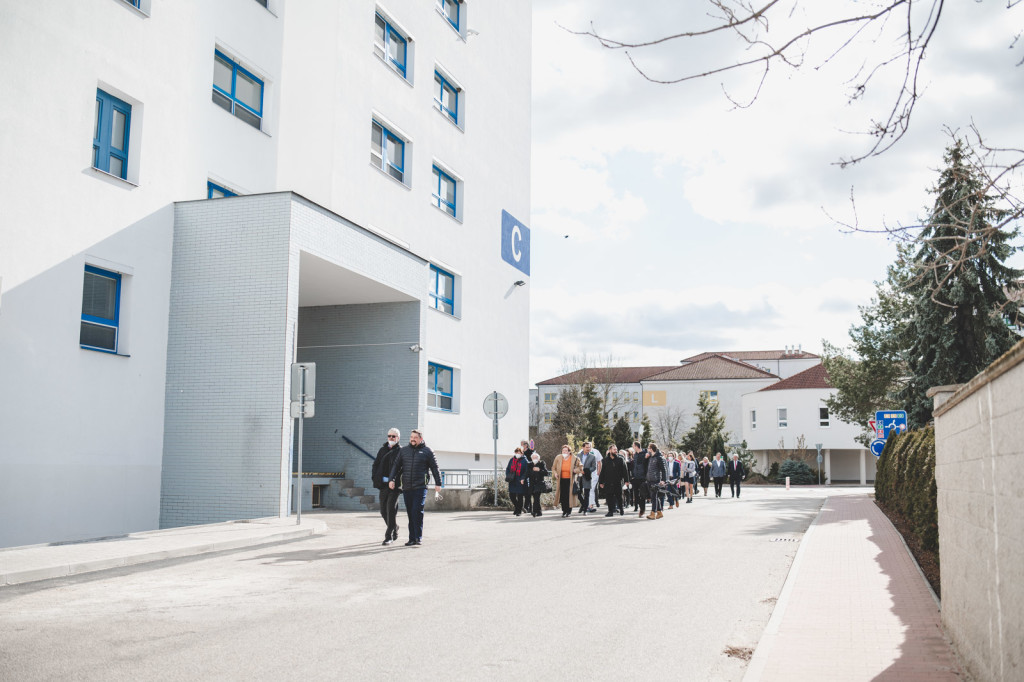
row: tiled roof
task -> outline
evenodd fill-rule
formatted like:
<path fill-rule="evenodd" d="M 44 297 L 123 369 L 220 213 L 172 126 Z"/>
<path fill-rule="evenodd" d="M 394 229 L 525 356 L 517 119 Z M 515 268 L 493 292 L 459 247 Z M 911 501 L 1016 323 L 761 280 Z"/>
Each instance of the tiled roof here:
<path fill-rule="evenodd" d="M 571 385 L 583 383 L 588 375 L 595 383 L 612 384 L 638 383 L 643 379 L 676 367 L 672 366 L 624 367 L 610 368 L 591 368 L 579 370 L 536 383 L 538 386 L 545 385 Z"/>
<path fill-rule="evenodd" d="M 794 375 L 784 380 L 761 389 L 761 391 L 794 389 L 823 389 L 834 388 L 829 384 L 828 375 L 824 365 L 819 364 Z"/>
<path fill-rule="evenodd" d="M 709 354 L 709 356 L 685 365 L 675 367 L 656 375 L 647 377 L 644 381 L 673 381 L 723 379 L 777 379 L 777 376 L 748 364 L 717 354 Z"/>
<path fill-rule="evenodd" d="M 742 361 L 763 360 L 800 359 L 818 358 L 819 356 L 815 354 L 807 352 L 790 352 L 788 353 L 784 350 L 767 350 L 765 351 L 738 351 L 706 352 L 684 359 L 683 362 L 696 362 L 707 358 L 714 355 L 723 356 Z"/>

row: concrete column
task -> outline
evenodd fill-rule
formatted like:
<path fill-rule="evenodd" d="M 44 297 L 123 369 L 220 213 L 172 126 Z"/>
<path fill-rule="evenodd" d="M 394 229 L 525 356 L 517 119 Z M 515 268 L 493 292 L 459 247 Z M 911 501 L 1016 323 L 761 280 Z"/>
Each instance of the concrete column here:
<path fill-rule="evenodd" d="M 824 474 L 827 478 L 826 485 L 831 485 L 832 481 L 831 468 L 831 453 L 830 449 L 824 449 Z"/>
<path fill-rule="evenodd" d="M 862 449 L 860 451 L 860 485 L 866 485 L 866 455 L 868 454 L 868 450 Z"/>

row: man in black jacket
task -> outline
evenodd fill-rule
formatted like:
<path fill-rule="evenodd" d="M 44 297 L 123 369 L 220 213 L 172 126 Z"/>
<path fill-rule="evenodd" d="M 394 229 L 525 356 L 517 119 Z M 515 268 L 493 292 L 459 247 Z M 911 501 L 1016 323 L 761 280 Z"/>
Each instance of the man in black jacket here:
<path fill-rule="evenodd" d="M 529 464 L 531 460 L 534 450 L 527 441 L 523 440 L 521 443 L 521 447 L 523 451 L 523 460 Z M 527 512 L 533 515 L 532 504 L 532 491 L 525 494 L 523 508 Z"/>
<path fill-rule="evenodd" d="M 388 486 L 391 470 L 401 448 L 399 441 L 401 432 L 396 428 L 392 428 L 388 431 L 387 440 L 378 452 L 372 467 L 372 478 L 373 486 L 379 490 L 380 512 L 386 523 L 386 535 L 382 544 L 386 546 L 397 540 L 399 527 L 396 520 L 399 497 L 401 493 L 400 486 L 393 489 Z"/>
<path fill-rule="evenodd" d="M 425 503 L 426 499 L 428 475 L 432 475 L 435 483 L 435 492 L 439 494 L 441 490 L 441 478 L 435 457 L 431 449 L 426 446 L 420 430 L 412 430 L 410 436 L 409 445 L 402 447 L 392 467 L 388 486 L 392 489 L 401 488 L 409 521 L 409 540 L 405 546 L 416 546 L 421 544 Z"/>
<path fill-rule="evenodd" d="M 604 515 L 608 517 L 613 516 L 617 508 L 620 516 L 624 514 L 622 495 L 622 485 L 629 480 L 629 473 L 623 459 L 619 457 L 617 447 L 613 444 L 609 446 L 607 454 L 603 461 L 598 480 L 600 490 L 606 501 L 608 512 Z"/>
<path fill-rule="evenodd" d="M 733 453 L 731 461 L 728 466 L 728 473 L 731 491 L 735 498 L 740 498 L 740 491 L 741 481 L 745 476 L 746 473 L 742 463 L 739 460 L 738 454 Z"/>
<path fill-rule="evenodd" d="M 634 441 L 632 448 L 634 453 L 633 464 L 632 479 L 634 498 L 634 512 L 639 505 L 639 518 L 642 518 L 646 512 L 646 501 L 648 494 L 646 486 L 646 481 L 649 452 L 642 448 L 639 441 Z"/>

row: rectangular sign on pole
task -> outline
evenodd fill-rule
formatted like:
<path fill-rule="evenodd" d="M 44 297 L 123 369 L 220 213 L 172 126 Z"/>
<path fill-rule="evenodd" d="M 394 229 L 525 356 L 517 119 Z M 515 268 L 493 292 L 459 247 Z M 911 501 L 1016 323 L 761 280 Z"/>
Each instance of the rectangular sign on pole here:
<path fill-rule="evenodd" d="M 311 401 L 315 399 L 315 389 L 316 367 L 316 363 L 293 363 L 291 366 L 291 400 L 300 402 L 305 401 Z"/>

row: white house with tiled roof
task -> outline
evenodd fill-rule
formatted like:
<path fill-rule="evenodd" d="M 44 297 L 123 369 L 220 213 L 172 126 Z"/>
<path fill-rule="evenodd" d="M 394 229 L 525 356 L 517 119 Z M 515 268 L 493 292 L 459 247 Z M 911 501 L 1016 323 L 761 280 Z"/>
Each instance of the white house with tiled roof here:
<path fill-rule="evenodd" d="M 640 382 L 643 389 L 643 410 L 650 420 L 655 432 L 664 431 L 659 426 L 666 421 L 672 424 L 675 438 L 681 438 L 696 422 L 695 414 L 699 398 L 704 395 L 719 406 L 720 413 L 725 417 L 726 429 L 730 434 L 728 442 L 739 443 L 742 439 L 742 396 L 779 382 L 778 376 L 742 361 L 719 354 L 703 354 L 699 358 L 663 372 L 646 377 Z"/>
<path fill-rule="evenodd" d="M 856 483 L 865 484 L 875 479 L 875 457 L 854 439 L 863 431 L 863 426 L 842 422 L 829 413 L 825 401 L 837 392 L 830 384 L 824 365 L 818 364 L 806 370 L 742 396 L 742 436 L 750 450 L 757 456 L 760 470 L 766 471 L 772 462 L 805 454 L 813 465 L 817 444 L 822 444 L 823 472 L 829 483 Z M 800 452 L 800 439 L 804 448 Z"/>
<path fill-rule="evenodd" d="M 746 363 L 785 379 L 821 363 L 821 359 L 818 355 L 804 351 L 800 348 L 794 347 L 788 347 L 782 350 L 705 352 L 682 360 L 681 365 L 699 361 L 714 355 L 726 357 Z"/>

